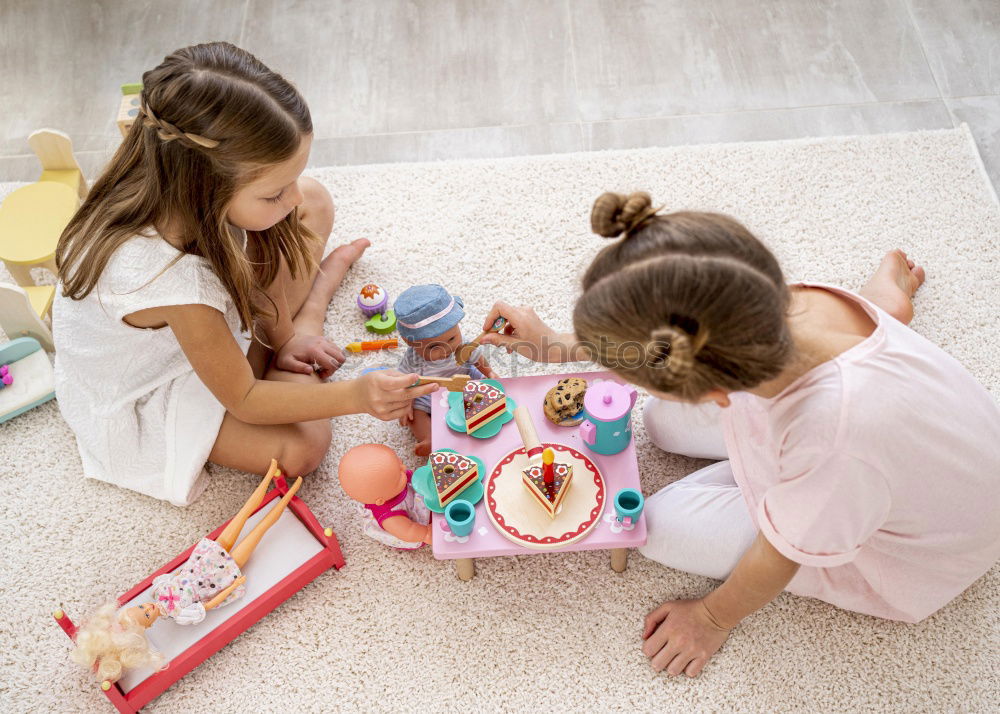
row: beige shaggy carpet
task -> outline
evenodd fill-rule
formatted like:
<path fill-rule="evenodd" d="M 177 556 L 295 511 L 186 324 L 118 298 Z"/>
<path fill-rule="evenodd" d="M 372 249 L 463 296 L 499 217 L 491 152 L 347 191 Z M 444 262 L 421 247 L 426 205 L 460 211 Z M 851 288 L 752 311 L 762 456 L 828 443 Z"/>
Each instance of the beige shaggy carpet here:
<path fill-rule="evenodd" d="M 480 560 L 475 580 L 457 581 L 451 563 L 435 561 L 429 551 L 397 552 L 367 539 L 336 479 L 337 459 L 354 444 L 382 441 L 408 455 L 411 439 L 400 427 L 359 416 L 336 419 L 331 453 L 300 494 L 339 536 L 348 565 L 323 575 L 153 702 L 148 710 L 164 712 L 349 711 L 893 711 L 898 712 L 993 711 L 1000 700 L 998 616 L 1000 569 L 995 568 L 945 609 L 918 625 L 905 625 L 841 611 L 819 601 L 783 595 L 741 625 L 697 681 L 654 674 L 639 650 L 642 617 L 664 599 L 701 595 L 716 584 L 633 556 L 624 575 L 612 572 L 604 551 Z M 310 170 L 329 188 L 338 206 L 335 242 L 366 235 L 374 243 L 330 305 L 327 334 L 341 344 L 363 335 L 353 296 L 363 283 L 377 280 L 394 295 L 411 284 L 440 280 L 467 301 L 466 331 L 473 334 L 495 298 L 531 304 L 552 324 L 566 329 L 580 273 L 602 242 L 588 232 L 590 202 L 605 189 L 645 189 L 671 209 L 719 210 L 741 218 L 778 253 L 788 276 L 859 287 L 887 249 L 901 246 L 928 269 L 928 281 L 917 296 L 914 328 L 952 353 L 997 395 L 1000 386 L 1000 259 L 1000 212 L 969 133 L 963 128 L 936 132 L 407 165 L 381 165 Z M 216 468 L 205 496 L 185 510 L 82 477 L 72 435 L 52 402 L 0 426 L 0 448 L 4 550 L 0 588 L 0 711 L 110 711 L 98 688 L 67 659 L 69 641 L 48 614 L 59 604 L 75 617 L 102 597 L 124 590 L 235 512 L 258 477 Z M 636 436 L 646 494 L 706 464 L 660 452 L 650 444 L 638 421 Z M 507 375 L 528 373 L 536 367 L 494 356 L 496 368 Z M 380 361 L 370 355 L 352 359 L 341 378 Z"/>

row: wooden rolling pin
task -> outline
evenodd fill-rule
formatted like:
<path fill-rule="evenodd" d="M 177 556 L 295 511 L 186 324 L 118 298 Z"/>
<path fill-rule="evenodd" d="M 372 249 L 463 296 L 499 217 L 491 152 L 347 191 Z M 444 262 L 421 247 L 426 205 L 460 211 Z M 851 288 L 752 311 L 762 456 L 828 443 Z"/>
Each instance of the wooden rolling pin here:
<path fill-rule="evenodd" d="M 526 406 L 519 406 L 514 411 L 514 419 L 521 437 L 527 455 L 529 459 L 529 465 L 542 465 L 542 456 L 544 450 L 540 442 L 530 413 Z"/>

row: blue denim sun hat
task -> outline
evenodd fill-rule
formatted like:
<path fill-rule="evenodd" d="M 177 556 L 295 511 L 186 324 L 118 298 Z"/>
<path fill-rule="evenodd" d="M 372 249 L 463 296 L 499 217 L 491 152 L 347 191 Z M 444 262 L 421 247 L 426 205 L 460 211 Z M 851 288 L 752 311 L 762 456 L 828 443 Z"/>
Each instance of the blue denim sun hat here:
<path fill-rule="evenodd" d="M 397 320 L 397 328 L 401 336 L 406 340 L 419 340 L 438 336 L 458 324 L 464 317 L 464 303 L 460 297 L 451 295 L 442 285 L 428 284 L 410 287 L 399 295 L 393 307 Z"/>

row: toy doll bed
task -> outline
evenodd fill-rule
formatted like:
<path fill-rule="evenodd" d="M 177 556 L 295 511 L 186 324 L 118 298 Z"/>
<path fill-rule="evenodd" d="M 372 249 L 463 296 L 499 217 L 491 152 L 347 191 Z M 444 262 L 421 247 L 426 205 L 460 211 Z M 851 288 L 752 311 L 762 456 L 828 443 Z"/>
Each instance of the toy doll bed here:
<path fill-rule="evenodd" d="M 54 398 L 54 374 L 52 364 L 38 341 L 31 337 L 20 337 L 0 346 L 0 365 L 7 365 L 14 380 L 12 384 L 0 390 L 0 424 Z"/>
<path fill-rule="evenodd" d="M 225 606 L 209 611 L 204 621 L 191 627 L 165 622 L 147 632 L 150 643 L 164 655 L 169 664 L 163 671 L 137 670 L 128 673 L 115 683 L 104 682 L 99 685 L 109 699 L 120 712 L 135 713 L 192 670 L 330 567 L 341 568 L 344 562 L 337 540 L 331 529 L 323 529 L 303 501 L 294 496 L 286 510 L 257 546 L 253 556 L 242 570 L 247 579 L 245 596 Z M 194 544 L 118 598 L 119 604 L 124 607 L 148 600 L 152 581 L 158 575 L 173 571 L 185 562 L 194 548 Z M 284 478 L 279 479 L 242 530 L 245 535 L 270 509 L 271 502 L 289 490 Z M 54 614 L 56 620 L 72 639 L 77 628 L 63 611 L 57 610 Z M 225 522 L 207 537 L 214 539 L 222 532 Z"/>

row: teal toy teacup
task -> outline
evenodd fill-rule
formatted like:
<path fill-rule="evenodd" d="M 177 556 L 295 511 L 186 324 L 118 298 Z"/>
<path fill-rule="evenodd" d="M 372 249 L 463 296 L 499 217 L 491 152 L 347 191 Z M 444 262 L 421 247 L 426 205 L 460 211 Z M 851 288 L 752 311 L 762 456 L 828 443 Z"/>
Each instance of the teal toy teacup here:
<path fill-rule="evenodd" d="M 444 511 L 445 518 L 453 534 L 460 537 L 470 535 L 475 523 L 475 508 L 473 504 L 468 501 L 461 499 L 456 499 L 448 504 Z"/>
<path fill-rule="evenodd" d="M 644 497 L 638 490 L 630 488 L 624 488 L 617 492 L 614 499 L 614 506 L 617 520 L 626 524 L 632 524 L 636 522 L 644 507 Z"/>

